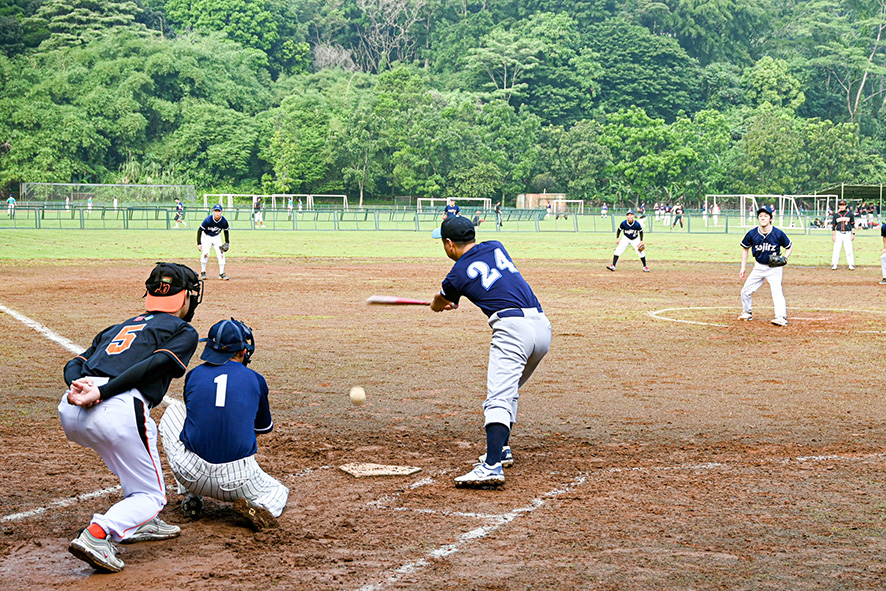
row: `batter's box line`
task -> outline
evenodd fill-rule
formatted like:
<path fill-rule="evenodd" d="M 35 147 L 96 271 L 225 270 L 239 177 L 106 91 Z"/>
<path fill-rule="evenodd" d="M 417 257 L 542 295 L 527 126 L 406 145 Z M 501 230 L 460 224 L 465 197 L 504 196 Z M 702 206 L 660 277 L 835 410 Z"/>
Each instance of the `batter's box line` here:
<path fill-rule="evenodd" d="M 654 319 L 680 323 L 729 328 L 735 326 L 735 324 L 726 324 L 711 322 L 689 320 L 664 316 L 662 314 L 675 311 L 708 310 L 729 309 L 738 310 L 739 306 L 695 306 L 691 307 L 678 307 L 668 308 L 647 312 L 648 315 Z M 882 310 L 848 309 L 838 309 L 807 307 L 788 307 L 788 310 L 817 311 L 833 312 L 848 313 L 846 312 L 857 313 L 886 314 L 886 311 Z M 879 333 L 884 331 L 856 331 L 860 333 Z M 790 319 L 797 320 L 808 320 L 808 318 L 802 318 L 796 317 Z"/>

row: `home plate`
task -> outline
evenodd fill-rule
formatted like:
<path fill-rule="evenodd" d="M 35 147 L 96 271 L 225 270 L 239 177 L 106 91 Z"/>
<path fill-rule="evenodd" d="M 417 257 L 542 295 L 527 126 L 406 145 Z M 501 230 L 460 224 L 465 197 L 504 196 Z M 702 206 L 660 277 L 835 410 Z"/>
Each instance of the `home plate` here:
<path fill-rule="evenodd" d="M 378 476 L 408 476 L 420 472 L 421 468 L 409 466 L 383 465 L 371 463 L 350 463 L 339 466 L 342 471 L 355 477 Z"/>

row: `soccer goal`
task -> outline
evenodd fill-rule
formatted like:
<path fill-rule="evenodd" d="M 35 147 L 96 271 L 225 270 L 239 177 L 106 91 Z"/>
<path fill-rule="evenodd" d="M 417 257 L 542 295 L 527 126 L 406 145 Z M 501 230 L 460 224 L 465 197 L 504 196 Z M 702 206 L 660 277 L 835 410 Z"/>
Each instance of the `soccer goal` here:
<path fill-rule="evenodd" d="M 549 201 L 551 208 L 551 213 L 556 214 L 565 214 L 584 215 L 584 200 L 574 200 L 558 199 Z"/>
<path fill-rule="evenodd" d="M 307 196 L 307 208 L 311 210 L 318 209 L 332 209 L 346 211 L 349 209 L 347 195 L 331 194 L 312 194 Z"/>
<path fill-rule="evenodd" d="M 725 209 L 736 210 L 739 218 L 741 227 L 754 227 L 757 223 L 757 210 L 765 205 L 776 209 L 773 224 L 780 227 L 795 228 L 800 228 L 805 226 L 806 211 L 798 204 L 798 199 L 805 200 L 817 197 L 809 195 L 753 194 L 725 194 L 723 195 L 705 195 L 705 202 L 706 211 L 710 212 L 715 204 L 719 208 L 722 203 Z"/>
<path fill-rule="evenodd" d="M 27 182 L 21 184 L 20 200 L 24 202 L 59 202 L 67 204 L 92 201 L 96 207 L 111 206 L 116 202 L 120 204 L 155 203 L 159 202 L 172 203 L 177 196 L 182 202 L 193 202 L 197 200 L 194 185 L 106 184 L 60 183 L 37 183 Z"/>
<path fill-rule="evenodd" d="M 475 211 L 487 212 L 492 210 L 492 203 L 490 198 L 458 198 L 456 199 L 451 199 L 462 210 L 463 215 L 470 217 L 469 212 L 472 216 Z M 447 198 L 416 198 L 417 213 L 423 213 L 434 212 L 439 208 L 445 207 L 448 203 L 451 200 Z"/>

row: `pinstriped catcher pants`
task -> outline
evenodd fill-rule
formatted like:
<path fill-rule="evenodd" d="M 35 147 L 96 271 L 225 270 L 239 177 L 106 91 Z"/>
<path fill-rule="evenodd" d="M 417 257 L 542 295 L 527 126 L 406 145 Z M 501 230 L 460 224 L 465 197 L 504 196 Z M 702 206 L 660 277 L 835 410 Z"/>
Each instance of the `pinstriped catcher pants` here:
<path fill-rule="evenodd" d="M 184 425 L 186 414 L 185 404 L 173 400 L 168 406 L 161 420 L 159 429 L 162 439 L 163 446 L 180 494 L 190 493 L 223 501 L 232 502 L 241 497 L 246 498 L 266 508 L 277 518 L 281 515 L 286 505 L 290 490 L 280 482 L 263 471 L 253 456 L 222 464 L 211 464 L 185 447 L 179 437 Z"/>

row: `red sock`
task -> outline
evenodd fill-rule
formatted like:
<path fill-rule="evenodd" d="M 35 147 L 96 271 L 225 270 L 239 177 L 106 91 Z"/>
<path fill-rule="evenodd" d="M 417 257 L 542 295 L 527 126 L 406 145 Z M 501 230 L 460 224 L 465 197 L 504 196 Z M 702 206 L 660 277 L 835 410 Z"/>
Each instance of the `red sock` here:
<path fill-rule="evenodd" d="M 98 539 L 105 539 L 107 536 L 106 532 L 96 523 L 92 523 L 87 529 L 91 535 Z"/>

